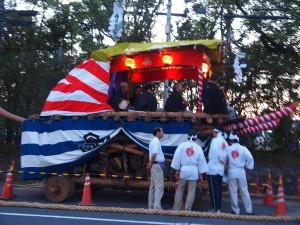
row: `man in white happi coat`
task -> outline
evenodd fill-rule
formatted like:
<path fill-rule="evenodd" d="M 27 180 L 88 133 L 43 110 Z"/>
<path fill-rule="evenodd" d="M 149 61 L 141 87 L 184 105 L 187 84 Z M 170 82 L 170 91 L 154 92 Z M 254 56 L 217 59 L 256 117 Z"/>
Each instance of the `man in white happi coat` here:
<path fill-rule="evenodd" d="M 162 128 L 160 127 L 155 127 L 153 131 L 153 139 L 150 141 L 149 146 L 149 162 L 147 165 L 147 170 L 150 170 L 151 174 L 151 182 L 148 195 L 148 209 L 153 209 L 162 210 L 161 204 L 161 200 L 164 193 L 164 173 L 163 175 L 164 164 L 165 158 L 162 149 L 160 141 L 160 139 L 164 137 L 164 133 Z"/>
<path fill-rule="evenodd" d="M 211 205 L 212 209 L 208 212 L 215 213 L 221 213 L 222 193 L 222 181 L 225 169 L 227 152 L 228 144 L 223 136 L 223 127 L 217 125 L 213 130 L 213 137 L 210 145 L 208 157 L 208 164 L 209 170 L 207 173 L 207 177 L 209 186 Z"/>
<path fill-rule="evenodd" d="M 186 184 L 188 184 L 188 192 L 185 204 L 185 210 L 191 211 L 195 196 L 196 185 L 198 180 L 202 180 L 202 173 L 206 173 L 208 171 L 208 167 L 202 148 L 197 144 L 195 142 L 197 138 L 197 134 L 193 131 L 190 131 L 188 135 L 188 141 L 181 143 L 177 148 L 174 155 L 171 165 L 172 168 L 176 170 L 176 179 L 179 180 L 178 184 L 178 188 L 176 192 L 175 197 L 173 209 L 176 210 L 180 210 L 183 201 L 183 197 L 185 189 Z"/>
<path fill-rule="evenodd" d="M 245 169 L 253 169 L 254 165 L 254 161 L 253 157 L 250 152 L 246 147 L 239 144 L 239 139 L 237 135 L 231 133 L 229 136 L 229 142 L 230 146 L 228 147 L 227 158 L 229 168 L 228 169 L 228 184 L 232 213 L 239 215 L 240 213 L 240 209 L 238 206 L 238 196 L 237 192 L 240 191 L 241 196 L 245 209 L 247 215 L 253 215 L 252 204 L 249 193 L 248 188 Z"/>

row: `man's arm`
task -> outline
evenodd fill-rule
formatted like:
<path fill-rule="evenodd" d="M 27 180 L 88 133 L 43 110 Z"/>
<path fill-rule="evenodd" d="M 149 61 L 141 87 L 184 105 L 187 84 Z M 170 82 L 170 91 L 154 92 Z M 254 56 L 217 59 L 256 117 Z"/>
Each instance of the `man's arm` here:
<path fill-rule="evenodd" d="M 181 95 L 178 93 L 177 92 L 176 98 L 174 102 L 174 103 L 178 105 L 180 111 L 184 111 L 188 105 L 188 102 L 183 99 L 182 95 Z"/>
<path fill-rule="evenodd" d="M 203 177 L 201 173 L 199 173 L 198 180 L 200 183 L 203 179 Z"/>
<path fill-rule="evenodd" d="M 178 170 L 176 170 L 175 176 L 176 180 L 179 180 L 180 178 L 180 171 Z"/>
<path fill-rule="evenodd" d="M 120 111 L 119 107 L 118 106 L 119 103 L 122 99 L 121 93 L 120 92 L 116 92 L 114 96 L 113 95 L 112 103 L 112 107 L 113 107 L 115 111 Z"/>
<path fill-rule="evenodd" d="M 154 161 L 155 161 L 156 155 L 156 153 L 153 153 L 151 156 L 150 160 L 149 158 L 149 163 L 147 165 L 147 169 L 150 170 L 152 166 Z"/>
<path fill-rule="evenodd" d="M 249 150 L 245 147 L 245 157 L 246 163 L 245 167 L 248 169 L 252 170 L 254 167 L 254 160 L 252 155 Z"/>
<path fill-rule="evenodd" d="M 219 105 L 220 109 L 222 112 L 222 113 L 226 114 L 228 113 L 226 99 L 222 91 L 218 88 L 218 91 L 216 93 L 217 97 L 219 100 Z"/>

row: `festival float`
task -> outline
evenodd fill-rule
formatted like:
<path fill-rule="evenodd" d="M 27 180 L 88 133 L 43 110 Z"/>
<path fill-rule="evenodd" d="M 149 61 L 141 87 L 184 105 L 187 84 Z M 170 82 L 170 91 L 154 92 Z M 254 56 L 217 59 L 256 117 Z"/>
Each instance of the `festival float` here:
<path fill-rule="evenodd" d="M 21 160 L 22 178 L 26 180 L 46 179 L 44 191 L 48 200 L 54 202 L 61 202 L 67 200 L 74 192 L 76 185 L 82 187 L 85 173 L 91 174 L 91 186 L 148 190 L 150 183 L 150 176 L 145 168 L 148 162 L 148 149 L 154 127 L 161 126 L 164 130 L 165 136 L 161 141 L 163 151 L 166 157 L 165 180 L 165 191 L 174 191 L 176 184 L 174 172 L 170 166 L 173 155 L 177 146 L 186 139 L 188 131 L 192 129 L 196 130 L 198 134 L 198 144 L 206 151 L 210 141 L 210 135 L 215 124 L 222 124 L 226 132 L 235 131 L 242 136 L 258 131 L 271 129 L 279 125 L 279 119 L 293 113 L 296 109 L 297 104 L 293 103 L 282 110 L 255 118 L 246 120 L 227 120 L 227 115 L 220 114 L 210 115 L 203 113 L 201 96 L 203 83 L 214 69 L 222 67 L 222 60 L 220 52 L 221 44 L 220 40 L 195 40 L 189 41 L 154 43 L 119 43 L 114 46 L 92 52 L 90 57 L 70 71 L 51 91 L 40 115 L 33 115 L 25 119 L 9 113 L 1 108 L 0 115 L 22 123 Z M 121 81 L 126 81 L 130 84 L 171 80 L 185 80 L 198 80 L 198 101 L 197 112 L 193 113 L 183 112 L 170 112 L 114 111 L 108 103 L 109 95 L 117 88 Z M 207 184 L 203 182 L 197 186 L 194 208 L 199 207 L 203 189 L 207 189 Z"/>

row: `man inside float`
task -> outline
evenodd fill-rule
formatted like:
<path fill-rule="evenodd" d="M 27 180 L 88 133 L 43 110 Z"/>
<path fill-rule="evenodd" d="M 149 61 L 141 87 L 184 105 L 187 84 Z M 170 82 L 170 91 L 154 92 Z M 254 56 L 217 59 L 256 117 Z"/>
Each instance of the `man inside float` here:
<path fill-rule="evenodd" d="M 226 99 L 224 95 L 219 86 L 219 82 L 220 78 L 218 74 L 213 74 L 209 80 L 207 84 L 204 85 L 202 93 L 202 100 L 204 108 L 204 113 L 211 114 L 228 114 Z"/>
<path fill-rule="evenodd" d="M 142 87 L 140 86 L 135 86 L 134 89 L 133 95 L 131 96 L 130 101 L 131 105 L 135 106 L 133 105 L 135 105 L 135 100 L 138 95 L 141 94 L 142 90 Z"/>
<path fill-rule="evenodd" d="M 215 74 L 213 74 L 209 80 L 207 84 L 204 85 L 202 93 L 202 100 L 204 107 L 204 111 L 202 112 L 209 114 L 228 114 L 228 120 L 234 119 L 238 118 L 238 117 L 233 107 L 227 105 L 226 100 L 226 95 L 224 91 L 224 87 L 220 87 L 219 83 L 220 79 L 219 75 Z"/>
<path fill-rule="evenodd" d="M 140 111 L 147 111 L 152 112 L 156 111 L 157 107 L 157 100 L 155 96 L 153 95 L 152 90 L 152 85 L 150 84 L 146 84 L 148 85 L 145 85 L 141 93 L 142 94 L 137 95 L 134 104 L 135 110 Z"/>
<path fill-rule="evenodd" d="M 186 108 L 189 104 L 188 105 L 188 101 L 184 100 L 182 94 L 183 90 L 182 88 L 182 84 L 177 82 L 178 83 L 174 83 L 173 87 L 173 91 L 168 98 L 165 104 L 164 110 L 167 112 L 192 112 L 186 109 Z"/>
<path fill-rule="evenodd" d="M 226 119 L 230 120 L 239 118 L 239 117 L 236 112 L 235 110 L 231 105 L 230 107 L 227 103 L 228 118 Z M 223 93 L 225 97 L 225 99 L 228 99 L 229 97 L 226 92 L 225 89 L 225 87 L 224 86 L 220 86 L 220 89 Z"/>
<path fill-rule="evenodd" d="M 130 106 L 130 101 L 128 100 L 127 99 L 129 87 L 127 82 L 121 82 L 120 85 L 120 90 L 116 92 L 114 96 L 113 97 L 112 102 L 112 106 L 115 111 L 120 112 L 118 111 L 123 111 L 134 110 L 134 108 L 131 104 Z"/>

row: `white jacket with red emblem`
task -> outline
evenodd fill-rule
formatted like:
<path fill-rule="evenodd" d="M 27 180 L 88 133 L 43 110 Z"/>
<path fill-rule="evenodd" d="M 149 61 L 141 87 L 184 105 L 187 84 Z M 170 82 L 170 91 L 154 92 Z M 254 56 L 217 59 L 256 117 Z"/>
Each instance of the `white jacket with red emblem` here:
<path fill-rule="evenodd" d="M 202 149 L 199 145 L 192 141 L 188 141 L 181 143 L 177 148 L 174 154 L 174 156 L 171 165 L 172 168 L 179 171 L 180 169 L 180 179 L 191 180 L 198 180 L 199 178 L 199 174 L 206 173 L 208 170 L 208 166 Z"/>
<path fill-rule="evenodd" d="M 229 163 L 228 174 L 228 178 L 239 178 L 246 179 L 245 167 L 248 169 L 253 169 L 254 167 L 254 161 L 253 157 L 248 149 L 238 143 L 233 143 L 232 145 L 228 147 L 227 157 L 228 165 Z"/>
<path fill-rule="evenodd" d="M 208 157 L 208 163 L 209 171 L 206 173 L 209 175 L 218 175 L 223 176 L 224 174 L 224 170 L 225 168 L 223 163 L 227 162 L 226 161 L 227 152 L 228 144 L 224 138 L 223 137 L 221 132 L 219 132 L 216 137 L 213 138 L 210 145 Z"/>

